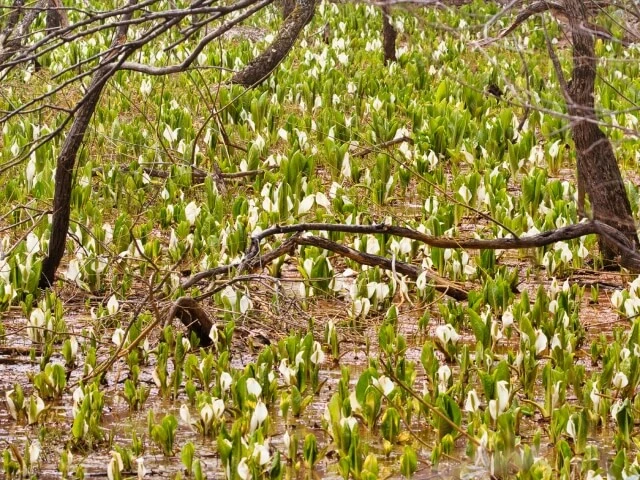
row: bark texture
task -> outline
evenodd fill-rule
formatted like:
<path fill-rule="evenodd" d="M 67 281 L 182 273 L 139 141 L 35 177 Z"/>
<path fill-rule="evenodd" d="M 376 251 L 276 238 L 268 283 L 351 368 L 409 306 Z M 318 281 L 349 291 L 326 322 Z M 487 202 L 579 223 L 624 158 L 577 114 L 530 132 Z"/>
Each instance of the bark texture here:
<path fill-rule="evenodd" d="M 13 5 L 14 10 L 9 14 L 6 26 L 0 34 L 0 65 L 12 58 L 22 47 L 28 32 L 32 24 L 40 12 L 47 7 L 47 0 L 40 0 L 29 9 L 25 9 L 24 0 L 16 0 Z M 0 73 L 6 68 L 0 67 Z"/>
<path fill-rule="evenodd" d="M 383 28 L 382 27 L 383 39 L 383 43 L 384 61 L 385 65 L 396 61 L 396 47 L 397 31 L 393 25 L 389 6 L 386 5 L 381 8 L 382 12 Z"/>
<path fill-rule="evenodd" d="M 0 65 L 9 60 L 18 53 L 22 49 L 32 24 L 36 19 L 40 12 L 46 10 L 46 33 L 69 26 L 68 17 L 61 0 L 40 0 L 34 4 L 25 5 L 25 0 L 14 0 L 10 13 L 8 14 L 6 23 L 0 34 Z M 36 70 L 39 70 L 39 63 L 35 60 Z M 0 72 L 2 72 L 5 68 L 0 67 Z"/>
<path fill-rule="evenodd" d="M 283 23 L 275 39 L 259 56 L 254 59 L 242 70 L 238 72 L 232 77 L 231 82 L 242 85 L 248 88 L 256 86 L 266 79 L 285 57 L 289 52 L 303 29 L 312 20 L 315 10 L 315 0 L 296 0 L 295 8 Z"/>
<path fill-rule="evenodd" d="M 6 22 L 2 31 L 0 34 L 0 43 L 1 45 L 7 35 L 11 32 L 18 22 L 22 14 L 22 9 L 25 0 L 14 0 L 12 7 L 12 9 L 6 18 Z"/>
<path fill-rule="evenodd" d="M 283 20 L 287 18 L 288 18 L 295 8 L 296 4 L 296 0 L 281 0 L 280 4 L 281 8 L 282 16 Z"/>
<path fill-rule="evenodd" d="M 61 0 L 49 0 L 46 21 L 46 28 L 47 32 L 61 28 L 65 28 L 69 26 L 69 22 L 68 18 L 67 13 Z"/>
<path fill-rule="evenodd" d="M 39 284 L 40 288 L 49 288 L 54 281 L 56 272 L 64 255 L 67 235 L 70 221 L 71 201 L 71 196 L 73 188 L 73 177 L 77 155 L 94 112 L 97 106 L 104 88 L 108 80 L 116 71 L 111 65 L 106 64 L 112 57 L 117 56 L 119 51 L 116 47 L 124 44 L 128 27 L 126 24 L 118 27 L 112 44 L 113 50 L 103 61 L 103 65 L 95 72 L 87 92 L 76 114 L 71 128 L 61 149 L 57 162 L 56 170 L 51 233 L 48 254 L 43 263 Z M 131 0 L 131 3 L 138 0 Z"/>
<path fill-rule="evenodd" d="M 589 25 L 588 13 L 584 2 L 577 0 L 565 0 L 565 8 L 569 22 L 573 44 L 573 68 L 572 79 L 568 85 L 568 112 L 573 118 L 571 127 L 577 153 L 578 184 L 585 189 L 579 196 L 589 195 L 593 218 L 609 225 L 624 233 L 636 249 L 639 245 L 637 232 L 626 190 L 611 142 L 597 124 L 594 100 L 597 61 L 594 48 L 594 37 Z M 606 263 L 620 262 L 615 259 L 622 254 L 617 246 L 607 238 L 600 236 L 600 249 Z"/>
<path fill-rule="evenodd" d="M 75 117 L 71 128 L 66 138 L 57 161 L 53 207 L 52 226 L 48 254 L 43 263 L 39 288 L 48 288 L 53 283 L 57 269 L 64 254 L 66 241 L 70 220 L 70 204 L 73 185 L 73 175 L 76 158 L 92 116 L 99 101 L 103 89 L 109 76 L 107 75 L 108 67 L 103 67 L 96 72 L 90 85 L 89 91 Z"/>
<path fill-rule="evenodd" d="M 293 238 L 294 242 L 300 245 L 304 245 L 315 246 L 338 254 L 343 257 L 348 258 L 357 262 L 362 265 L 379 266 L 389 271 L 403 275 L 414 281 L 423 273 L 427 273 L 427 280 L 433 282 L 435 290 L 459 301 L 466 301 L 468 298 L 468 293 L 459 285 L 446 279 L 433 275 L 428 271 L 424 271 L 420 268 L 411 264 L 365 253 L 321 237 L 309 235 L 311 236 L 297 236 Z"/>
<path fill-rule="evenodd" d="M 166 318 L 165 325 L 171 324 L 174 318 L 178 318 L 182 323 L 188 329 L 189 333 L 194 332 L 200 340 L 200 346 L 207 347 L 211 345 L 212 341 L 209 335 L 214 324 L 200 304 L 190 297 L 180 297 L 173 305 Z"/>

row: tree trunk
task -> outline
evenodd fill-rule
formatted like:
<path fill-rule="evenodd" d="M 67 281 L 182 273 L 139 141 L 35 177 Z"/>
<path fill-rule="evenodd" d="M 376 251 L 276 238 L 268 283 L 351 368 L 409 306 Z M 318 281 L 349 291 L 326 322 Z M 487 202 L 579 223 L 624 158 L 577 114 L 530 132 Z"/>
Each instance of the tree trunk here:
<path fill-rule="evenodd" d="M 281 0 L 280 4 L 281 8 L 282 16 L 283 20 L 286 20 L 291 14 L 295 8 L 296 4 L 296 0 Z"/>
<path fill-rule="evenodd" d="M 386 5 L 381 8 L 382 12 L 383 28 L 382 27 L 383 40 L 384 61 L 385 65 L 396 61 L 396 44 L 397 32 L 392 24 L 389 6 Z"/>
<path fill-rule="evenodd" d="M 53 30 L 64 28 L 69 26 L 69 22 L 66 10 L 65 10 L 61 0 L 49 0 L 49 1 L 46 19 L 46 30 L 48 34 Z"/>
<path fill-rule="evenodd" d="M 315 0 L 296 0 L 296 5 L 294 9 L 283 23 L 274 41 L 266 48 L 264 52 L 254 59 L 242 70 L 238 72 L 232 77 L 231 82 L 242 85 L 248 88 L 256 86 L 267 78 L 290 51 L 302 30 L 311 20 L 315 11 Z"/>
<path fill-rule="evenodd" d="M 0 65 L 9 60 L 20 51 L 24 44 L 31 26 L 36 19 L 40 12 L 46 9 L 46 32 L 49 33 L 53 30 L 69 26 L 68 17 L 61 0 L 40 0 L 28 9 L 24 9 L 25 0 L 14 0 L 11 12 L 8 14 L 7 21 L 3 29 L 0 33 Z M 35 60 L 36 71 L 39 70 L 39 63 Z M 0 73 L 4 69 L 0 66 Z"/>
<path fill-rule="evenodd" d="M 112 65 L 104 64 L 95 72 L 86 95 L 82 100 L 82 104 L 78 110 L 57 160 L 51 233 L 47 257 L 44 259 L 39 284 L 40 288 L 48 288 L 53 284 L 56 272 L 64 255 L 67 235 L 70 221 L 71 197 L 73 186 L 73 176 L 77 155 L 94 112 L 98 104 L 102 91 L 108 80 L 116 71 Z M 124 24 L 118 27 L 112 43 L 112 48 L 125 43 L 128 25 Z M 106 63 L 111 58 L 117 56 L 119 52 L 116 48 L 102 62 Z M 134 12 L 125 15 L 124 21 L 130 19 Z M 130 0 L 131 5 L 138 0 Z"/>
<path fill-rule="evenodd" d="M 175 317 L 182 322 L 184 326 L 188 328 L 189 333 L 194 332 L 200 340 L 200 347 L 209 347 L 213 343 L 210 337 L 211 330 L 215 325 L 207 313 L 197 301 L 189 297 L 181 297 L 175 301 L 168 314 L 165 320 L 165 326 L 170 325 Z"/>
<path fill-rule="evenodd" d="M 589 25 L 588 16 L 584 2 L 577 0 L 566 0 L 565 4 L 573 41 L 573 77 L 568 86 L 568 95 L 571 101 L 567 102 L 568 113 L 573 117 L 571 127 L 577 153 L 578 184 L 584 186 L 584 192 L 579 192 L 579 196 L 589 195 L 593 218 L 601 221 L 619 230 L 626 235 L 636 249 L 639 245 L 637 231 L 623 181 L 611 143 L 597 124 L 594 99 L 597 60 L 595 55 L 593 32 L 584 26 Z M 601 253 L 605 262 L 609 264 L 616 263 L 616 258 L 621 253 L 614 243 L 602 236 L 599 240 Z"/>
<path fill-rule="evenodd" d="M 57 269 L 64 254 L 66 241 L 70 220 L 70 204 L 73 185 L 73 175 L 76 158 L 85 134 L 107 80 L 109 68 L 105 66 L 98 70 L 94 76 L 89 88 L 89 92 L 82 101 L 84 102 L 77 113 L 69 133 L 66 138 L 57 161 L 51 234 L 47 256 L 44 260 L 40 280 L 40 288 L 47 288 L 52 285 Z"/>

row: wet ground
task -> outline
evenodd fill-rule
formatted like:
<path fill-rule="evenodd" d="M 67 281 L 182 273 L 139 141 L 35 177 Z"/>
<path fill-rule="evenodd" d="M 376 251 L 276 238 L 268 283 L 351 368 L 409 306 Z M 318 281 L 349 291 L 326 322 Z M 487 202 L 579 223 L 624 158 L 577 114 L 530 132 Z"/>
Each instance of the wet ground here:
<path fill-rule="evenodd" d="M 184 393 L 175 401 L 161 399 L 151 376 L 154 358 L 151 354 L 149 364 L 142 369 L 140 381 L 150 387 L 150 395 L 141 412 L 131 412 L 121 392 L 128 368 L 122 360 L 115 363 L 106 376 L 103 388 L 107 399 L 102 422 L 106 441 L 90 451 L 74 451 L 74 465 L 82 464 L 86 478 L 105 478 L 113 445 L 127 446 L 131 444 L 134 430 L 145 446 L 143 456 L 148 478 L 174 478 L 182 469 L 178 456 L 166 458 L 147 437 L 147 416 L 150 409 L 157 419 L 170 412 L 178 418 L 180 405 L 185 402 Z M 377 327 L 381 319 L 371 318 L 357 329 L 338 322 L 341 339 L 341 358 L 336 362 L 328 356 L 319 375 L 324 385 L 300 418 L 281 419 L 277 406 L 271 409 L 272 447 L 281 447 L 282 436 L 286 430 L 299 433 L 302 439 L 309 432 L 314 432 L 321 446 L 327 446 L 330 439 L 321 427 L 321 419 L 326 405 L 340 379 L 342 366 L 348 366 L 353 384 L 368 362 L 367 348 L 370 356 L 375 354 L 377 345 Z M 3 449 L 13 445 L 21 452 L 27 440 L 39 439 L 43 447 L 37 470 L 37 478 L 60 478 L 58 463 L 62 451 L 67 448 L 72 424 L 71 394 L 68 390 L 61 399 L 47 402 L 48 412 L 43 426 L 25 426 L 14 421 L 5 404 L 0 410 L 0 435 Z M 25 321 L 19 309 L 15 308 L 4 315 L 3 321 L 6 334 L 0 352 L 0 392 L 4 393 L 20 383 L 28 396 L 31 390 L 28 378 L 39 371 L 38 353 L 25 335 Z M 587 287 L 581 308 L 581 319 L 591 340 L 603 333 L 609 335 L 613 326 L 626 324 L 609 307 L 610 288 L 622 286 L 620 275 L 592 274 L 586 272 L 572 279 L 585 285 L 601 283 L 599 304 L 591 303 Z M 459 441 L 452 455 L 435 469 L 428 462 L 432 430 L 420 423 L 411 428 L 421 440 L 420 464 L 415 478 L 484 478 L 487 473 L 484 468 L 474 466 L 465 456 L 463 442 Z M 399 330 L 408 340 L 407 358 L 419 363 L 422 344 L 432 335 L 438 320 L 435 311 L 428 331 L 419 331 L 417 324 L 420 308 L 405 304 L 400 307 Z M 215 440 L 206 439 L 182 423 L 178 429 L 176 443 L 178 447 L 189 441 L 193 442 L 208 478 L 223 478 L 223 470 L 217 457 Z M 361 428 L 361 438 L 378 456 L 383 478 L 398 478 L 397 467 L 401 450 L 397 448 L 385 459 L 380 437 Z M 315 330 L 322 330 L 320 311 L 334 320 L 346 306 L 340 302 L 322 300 L 310 305 L 309 314 L 315 316 Z M 615 453 L 611 441 L 613 432 L 606 425 L 588 440 L 598 447 L 604 467 Z M 67 304 L 66 319 L 69 331 L 79 333 L 93 322 L 90 317 L 81 315 L 84 308 L 69 308 L 73 304 Z M 314 478 L 340 478 L 333 453 L 330 449 L 316 467 Z M 537 428 L 546 429 L 545 421 L 535 415 L 524 420 L 520 432 L 524 442 Z M 235 347 L 239 350 L 233 360 L 234 367 L 241 368 L 254 357 L 240 339 Z M 253 325 L 249 319 L 242 327 L 250 332 L 260 327 L 266 336 L 275 334 L 263 324 Z M 590 369 L 588 340 L 576 357 Z M 98 361 L 106 360 L 110 350 L 108 328 Z M 82 360 L 69 377 L 69 385 L 81 380 Z M 303 332 L 307 329 L 298 315 L 287 322 L 289 326 L 297 323 Z M 472 332 L 462 332 L 462 341 L 475 345 Z M 290 466 L 289 475 L 295 477 L 304 475 L 304 467 L 298 472 Z M 543 442 L 540 454 L 551 454 L 552 449 Z M 533 292 L 537 285 L 524 284 L 519 287 Z M 62 356 L 54 354 L 53 361 L 63 364 Z M 150 339 L 152 346 L 159 340 L 155 332 Z M 419 377 L 415 385 L 422 384 Z"/>

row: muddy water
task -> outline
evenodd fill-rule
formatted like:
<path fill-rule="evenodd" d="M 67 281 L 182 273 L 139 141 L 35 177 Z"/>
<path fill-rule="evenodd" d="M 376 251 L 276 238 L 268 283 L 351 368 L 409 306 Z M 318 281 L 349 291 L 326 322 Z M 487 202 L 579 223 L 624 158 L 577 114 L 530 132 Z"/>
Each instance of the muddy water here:
<path fill-rule="evenodd" d="M 143 411 L 131 413 L 125 399 L 120 396 L 127 369 L 124 363 L 118 363 L 109 374 L 104 389 L 107 399 L 102 423 L 109 441 L 90 451 L 74 453 L 74 467 L 82 463 L 87 478 L 106 478 L 106 469 L 111 457 L 112 445 L 130 446 L 133 430 L 145 441 L 144 462 L 148 478 L 172 478 L 182 470 L 178 455 L 167 459 L 147 437 L 147 412 L 153 411 L 157 421 L 169 412 L 179 418 L 179 407 L 186 400 L 169 401 L 161 400 L 151 378 L 152 364 L 143 369 L 140 381 L 150 386 L 151 392 Z M 36 478 L 60 478 L 57 468 L 60 454 L 66 447 L 72 422 L 71 396 L 68 392 L 57 402 L 47 402 L 49 409 L 44 428 L 16 423 L 11 417 L 3 401 L 0 410 L 0 440 L 3 449 L 12 444 L 22 451 L 27 440 L 41 439 L 42 450 Z M 325 407 L 341 377 L 340 366 L 333 366 L 328 360 L 319 377 L 326 380 L 321 390 L 299 419 L 289 418 L 286 423 L 280 416 L 277 406 L 271 409 L 272 446 L 283 451 L 282 436 L 285 431 L 297 434 L 301 439 L 310 432 L 316 435 L 321 450 L 330 440 L 320 426 Z M 487 472 L 483 467 L 476 466 L 466 458 L 463 441 L 459 441 L 451 456 L 434 469 L 428 462 L 431 452 L 427 446 L 418 446 L 419 466 L 415 478 L 486 478 Z M 39 365 L 24 355 L 18 357 L 15 352 L 0 356 L 0 395 L 12 388 L 14 384 L 21 383 L 27 397 L 31 392 L 27 376 L 39 372 Z M 223 478 L 223 469 L 217 456 L 215 440 L 207 439 L 180 423 L 175 444 L 177 450 L 189 440 L 196 445 L 196 453 L 208 478 Z M 395 449 L 388 457 L 384 457 L 380 436 L 362 427 L 360 433 L 362 441 L 368 445 L 370 451 L 376 453 L 383 477 L 399 478 L 398 469 L 402 445 Z M 413 312 L 399 316 L 400 330 L 408 340 L 407 359 L 419 362 L 422 344 L 433 332 L 419 332 L 416 325 L 417 314 Z M 364 344 L 356 343 L 343 343 L 340 348 L 344 353 L 339 362 L 349 368 L 353 385 L 368 362 Z M 602 467 L 606 467 L 616 452 L 612 446 L 612 429 L 605 426 L 589 439 L 590 443 L 598 447 Z M 602 320 L 616 321 L 602 315 L 602 308 L 588 304 L 589 295 L 585 294 L 583 312 L 587 329 L 594 334 L 602 333 Z M 3 319 L 7 331 L 17 333 L 6 336 L 6 345 L 26 347 L 30 345 L 21 329 L 24 321 L 16 316 Z M 330 452 L 316 466 L 314 478 L 341 479 L 336 467 L 336 456 Z M 372 322 L 359 330 L 347 329 L 342 332 L 348 337 L 368 338 L 371 354 L 377 350 L 377 324 Z M 547 423 L 535 416 L 523 419 L 520 434 L 525 442 L 537 429 L 546 429 Z M 433 429 L 422 422 L 410 427 L 425 445 L 434 444 Z M 234 367 L 241 368 L 254 358 L 248 354 L 234 355 Z M 552 455 L 553 448 L 543 441 L 540 454 L 546 456 Z M 468 331 L 461 339 L 473 347 L 475 341 Z M 70 382 L 77 381 L 82 369 L 81 364 L 73 373 Z M 79 320 L 77 325 L 70 324 L 70 329 L 79 330 L 87 320 Z M 588 340 L 580 357 L 588 359 Z M 290 471 L 292 477 L 303 477 L 306 473 Z M 601 291 L 601 305 L 608 301 L 606 293 Z M 435 314 L 429 328 L 434 329 L 437 322 Z M 54 357 L 53 361 L 63 363 L 61 357 Z M 416 385 L 423 383 L 418 379 Z"/>

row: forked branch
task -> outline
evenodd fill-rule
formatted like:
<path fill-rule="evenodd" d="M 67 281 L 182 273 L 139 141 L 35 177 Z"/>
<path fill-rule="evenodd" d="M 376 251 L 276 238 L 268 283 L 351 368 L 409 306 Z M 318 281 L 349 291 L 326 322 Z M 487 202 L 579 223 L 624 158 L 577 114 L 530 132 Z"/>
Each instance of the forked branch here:
<path fill-rule="evenodd" d="M 509 35 L 523 23 L 531 17 L 535 15 L 549 11 L 560 17 L 567 17 L 566 7 L 561 3 L 544 0 L 540 0 L 534 2 L 518 13 L 513 23 L 506 28 L 500 31 L 496 37 L 488 37 L 475 43 L 476 46 L 487 46 Z M 593 35 L 604 40 L 611 40 L 615 38 L 612 33 L 605 28 L 591 23 L 588 23 L 584 28 L 588 29 Z M 602 8 L 606 6 L 605 2 L 600 2 L 592 8 Z M 623 43 L 629 43 L 623 40 Z"/>

